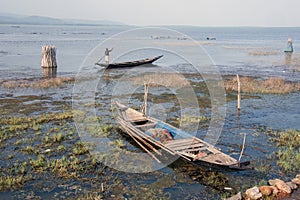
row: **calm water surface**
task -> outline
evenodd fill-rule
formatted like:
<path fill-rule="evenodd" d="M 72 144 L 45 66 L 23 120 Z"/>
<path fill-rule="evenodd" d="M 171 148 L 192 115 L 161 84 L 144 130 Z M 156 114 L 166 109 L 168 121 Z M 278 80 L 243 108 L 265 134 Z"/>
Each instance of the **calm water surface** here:
<path fill-rule="evenodd" d="M 113 35 L 134 28 L 126 26 L 46 26 L 22 25 L 18 26 L 0 25 L 0 80 L 38 78 L 42 76 L 40 67 L 41 59 L 41 46 L 49 44 L 57 46 L 58 76 L 75 75 L 79 71 L 84 60 L 91 51 L 99 44 Z M 278 76 L 291 81 L 300 81 L 299 70 L 295 70 L 293 63 L 289 63 L 283 52 L 288 36 L 293 39 L 295 52 L 294 57 L 298 55 L 297 51 L 300 47 L 300 28 L 211 28 L 189 27 L 168 27 L 183 33 L 200 43 L 210 56 L 221 75 L 233 75 L 237 74 L 263 77 Z M 256 166 L 275 150 L 274 144 L 268 143 L 268 137 L 257 131 L 259 127 L 268 127 L 274 129 L 300 129 L 299 93 L 284 95 L 256 95 L 252 98 L 246 98 L 242 100 L 242 109 L 241 114 L 238 118 L 236 111 L 236 101 L 227 101 L 225 124 L 217 145 L 232 156 L 238 158 L 243 138 L 242 133 L 247 133 L 247 144 L 243 160 L 253 160 Z M 166 178 L 172 180 L 170 184 L 164 187 L 164 191 L 170 193 L 173 199 L 179 199 L 185 197 L 195 198 L 200 196 L 204 199 L 211 199 L 220 198 L 219 194 L 201 181 L 191 181 L 190 173 L 181 172 L 181 167 L 175 166 L 165 168 L 159 172 L 162 179 Z M 8 98 L 7 94 L 11 93 L 11 98 L 17 98 L 27 95 L 47 96 L 51 99 L 41 101 L 44 105 L 42 112 L 56 110 L 56 106 L 50 103 L 54 100 L 71 102 L 72 87 L 62 90 L 37 91 L 29 89 L 25 90 L 21 89 L 13 90 L 1 88 L 0 95 L 2 99 Z M 104 89 L 102 84 L 97 90 L 96 101 L 100 104 L 107 105 L 97 110 L 97 114 L 105 118 L 109 116 L 110 96 L 117 78 L 125 73 L 121 70 L 114 70 L 109 73 L 114 78 L 107 78 Z M 169 111 L 167 118 L 169 122 L 181 116 L 173 100 L 166 102 L 152 100 L 158 96 L 172 93 L 163 87 L 150 90 L 151 99 L 149 105 L 154 105 Z M 247 184 L 251 181 L 255 181 L 262 178 L 268 178 L 276 176 L 276 166 L 267 176 L 257 172 L 252 173 L 246 172 L 228 174 L 224 175 L 230 180 L 230 186 L 237 187 L 241 184 Z M 181 73 L 193 73 L 193 69 L 172 54 L 165 53 L 165 57 L 154 64 L 170 67 Z M 128 184 L 135 184 L 136 180 L 142 184 L 151 183 L 158 177 L 154 175 L 137 176 L 131 175 L 123 175 L 123 181 L 128 179 Z M 145 38 L 141 37 L 140 40 L 151 40 L 173 45 L 177 48 L 184 48 L 176 45 L 181 38 Z M 254 51 L 276 52 L 268 56 L 251 56 Z M 156 51 L 151 49 L 139 53 L 143 56 L 156 55 Z M 132 104 L 137 107 L 141 105 L 141 98 L 132 97 Z M 201 110 L 205 115 L 209 116 L 212 110 L 208 107 Z M 205 127 L 198 132 L 199 137 L 205 136 Z M 195 77 L 189 79 L 196 85 L 200 80 Z M 34 105 L 36 101 L 20 103 L 29 106 Z M 192 57 L 197 57 L 199 52 L 189 52 Z M 96 62 L 104 53 L 99 51 L 99 56 L 94 58 Z M 142 87 L 136 91 L 137 95 L 142 95 Z M 5 193 L 2 197 L 9 196 L 16 193 Z M 215 37 L 217 40 L 207 40 L 206 37 Z M 200 92 L 196 95 L 210 97 Z M 96 66 L 88 66 L 95 71 Z M 127 58 L 133 59 L 131 54 Z M 143 67 L 136 70 L 143 71 Z"/>

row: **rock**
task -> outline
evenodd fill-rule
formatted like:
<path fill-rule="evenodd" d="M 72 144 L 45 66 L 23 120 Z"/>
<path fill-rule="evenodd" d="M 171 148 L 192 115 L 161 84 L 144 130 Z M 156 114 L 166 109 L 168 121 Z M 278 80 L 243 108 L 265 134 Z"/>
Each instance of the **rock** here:
<path fill-rule="evenodd" d="M 268 182 L 271 186 L 275 186 L 275 180 L 269 180 Z"/>
<path fill-rule="evenodd" d="M 259 190 L 259 188 L 255 186 L 256 187 L 251 188 L 247 190 L 246 191 L 245 193 L 247 197 L 253 200 L 256 200 L 262 197 L 262 195 Z"/>
<path fill-rule="evenodd" d="M 268 196 L 272 195 L 276 196 L 279 192 L 280 191 L 276 188 L 278 187 L 272 186 L 261 186 L 259 189 L 262 194 L 263 195 Z"/>
<path fill-rule="evenodd" d="M 226 199 L 227 200 L 242 200 L 242 195 L 240 191 L 239 193 L 231 197 Z"/>
<path fill-rule="evenodd" d="M 278 193 L 279 194 L 275 197 L 278 199 L 287 199 L 285 198 L 290 197 L 290 194 L 285 192 L 282 192 Z"/>
<path fill-rule="evenodd" d="M 269 180 L 269 184 L 272 186 L 276 186 L 279 190 L 289 194 L 292 192 L 291 188 L 283 181 L 279 179 L 274 179 L 276 180 Z"/>
<path fill-rule="evenodd" d="M 279 193 L 279 191 L 277 187 L 273 186 L 270 186 L 274 189 L 273 190 L 272 194 L 275 196 Z"/>
<path fill-rule="evenodd" d="M 269 196 L 273 193 L 273 186 L 261 186 L 259 189 L 262 194 L 262 195 Z"/>
<path fill-rule="evenodd" d="M 290 182 L 286 182 L 287 185 L 293 190 L 297 189 L 298 187 L 296 183 Z"/>
<path fill-rule="evenodd" d="M 292 182 L 298 185 L 300 185 L 300 178 L 297 177 L 299 176 L 298 174 L 296 178 L 292 179 Z"/>

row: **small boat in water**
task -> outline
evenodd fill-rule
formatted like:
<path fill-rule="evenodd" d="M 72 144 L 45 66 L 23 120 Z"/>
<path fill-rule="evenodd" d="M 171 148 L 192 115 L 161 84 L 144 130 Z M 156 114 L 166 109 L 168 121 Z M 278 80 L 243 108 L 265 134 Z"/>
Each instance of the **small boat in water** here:
<path fill-rule="evenodd" d="M 252 169 L 249 162 L 241 162 L 224 153 L 219 149 L 212 145 L 190 134 L 172 126 L 164 122 L 146 115 L 126 106 L 118 102 L 115 102 L 116 108 L 118 112 L 118 121 L 123 131 L 127 133 L 139 146 L 158 162 L 161 162 L 159 158 L 160 154 L 159 149 L 161 149 L 169 154 L 180 157 L 194 164 L 208 167 L 219 170 L 230 171 Z"/>
<path fill-rule="evenodd" d="M 159 56 L 151 58 L 148 58 L 140 60 L 124 62 L 114 63 L 107 64 L 103 63 L 96 63 L 94 64 L 98 65 L 102 67 L 109 68 L 117 68 L 130 67 L 134 67 L 146 64 L 150 64 L 154 62 L 164 56 L 162 55 Z"/>

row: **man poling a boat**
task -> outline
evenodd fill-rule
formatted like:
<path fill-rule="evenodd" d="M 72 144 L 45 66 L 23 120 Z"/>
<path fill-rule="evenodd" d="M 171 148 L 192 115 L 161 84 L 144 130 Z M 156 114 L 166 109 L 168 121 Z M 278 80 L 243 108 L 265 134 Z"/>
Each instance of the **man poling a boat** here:
<path fill-rule="evenodd" d="M 106 47 L 105 54 L 105 60 L 106 64 L 109 64 L 110 60 L 109 59 L 109 54 L 113 49 L 112 47 L 110 50 L 107 48 Z"/>
<path fill-rule="evenodd" d="M 112 48 L 109 50 L 107 47 L 106 49 L 103 56 L 94 64 L 99 64 L 102 59 L 105 58 L 106 65 L 109 65 L 110 60 L 109 57 L 109 53 L 114 49 Z"/>

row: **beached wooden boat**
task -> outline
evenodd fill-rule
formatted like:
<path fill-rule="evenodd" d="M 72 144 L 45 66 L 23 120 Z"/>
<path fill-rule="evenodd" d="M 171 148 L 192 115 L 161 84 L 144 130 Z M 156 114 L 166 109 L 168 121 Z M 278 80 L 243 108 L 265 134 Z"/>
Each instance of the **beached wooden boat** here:
<path fill-rule="evenodd" d="M 154 62 L 164 56 L 162 55 L 159 56 L 151 58 L 148 58 L 140 60 L 124 62 L 114 63 L 107 64 L 103 63 L 96 63 L 94 64 L 98 65 L 102 67 L 109 68 L 117 68 L 130 67 L 134 67 L 146 64 L 150 64 Z"/>
<path fill-rule="evenodd" d="M 224 153 L 219 149 L 212 145 L 190 134 L 152 117 L 146 116 L 144 114 L 126 106 L 118 102 L 115 102 L 116 108 L 118 112 L 118 122 L 123 130 L 144 150 L 157 161 L 160 162 L 159 156 L 161 155 L 159 149 L 161 149 L 169 154 L 178 156 L 194 164 L 205 166 L 219 170 L 240 170 L 251 169 L 250 162 L 244 162 L 242 163 L 228 155 Z"/>

